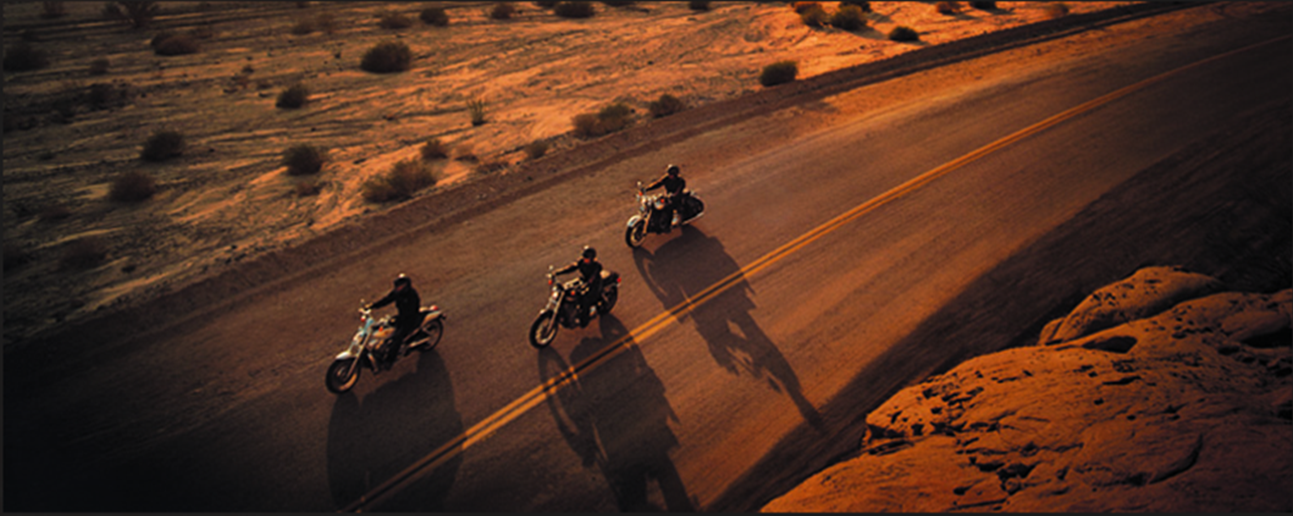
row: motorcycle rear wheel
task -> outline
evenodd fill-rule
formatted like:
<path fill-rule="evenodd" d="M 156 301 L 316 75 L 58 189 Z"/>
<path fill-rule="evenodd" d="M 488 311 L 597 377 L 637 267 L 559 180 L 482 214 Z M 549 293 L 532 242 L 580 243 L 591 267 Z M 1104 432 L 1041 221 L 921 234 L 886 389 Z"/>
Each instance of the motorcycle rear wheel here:
<path fill-rule="evenodd" d="M 436 319 L 425 321 L 419 330 L 426 336 L 426 342 L 415 349 L 421 352 L 425 352 L 435 347 L 439 342 L 443 334 L 444 327 L 442 319 L 436 317 Z"/>
<path fill-rule="evenodd" d="M 626 229 L 625 238 L 626 244 L 632 248 L 636 248 L 640 246 L 644 240 L 646 235 L 646 223 L 645 219 L 640 219 L 638 222 Z"/>
<path fill-rule="evenodd" d="M 603 316 L 609 314 L 617 302 L 618 296 L 618 288 L 613 286 L 604 291 L 601 305 L 598 311 L 599 316 Z"/>
<path fill-rule="evenodd" d="M 555 320 L 555 314 L 550 310 L 546 310 L 541 312 L 532 325 L 529 334 L 529 340 L 532 346 L 539 348 L 547 347 L 554 339 L 557 332 L 557 323 Z"/>
<path fill-rule="evenodd" d="M 340 360 L 335 360 L 328 368 L 326 379 L 326 386 L 329 391 L 335 394 L 340 394 L 349 390 L 356 384 L 360 374 L 360 368 L 355 358 Z"/>

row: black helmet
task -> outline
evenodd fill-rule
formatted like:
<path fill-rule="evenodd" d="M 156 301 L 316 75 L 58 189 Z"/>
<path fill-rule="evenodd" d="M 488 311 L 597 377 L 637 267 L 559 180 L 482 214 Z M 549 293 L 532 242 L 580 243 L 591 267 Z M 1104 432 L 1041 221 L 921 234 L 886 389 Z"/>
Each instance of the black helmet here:
<path fill-rule="evenodd" d="M 405 274 L 401 273 L 396 278 L 393 283 L 395 287 L 398 287 L 411 284 L 411 280 Z"/>
<path fill-rule="evenodd" d="M 597 253 L 594 247 L 588 246 L 584 246 L 582 253 L 582 257 L 589 259 L 595 259 Z"/>
<path fill-rule="evenodd" d="M 676 175 L 680 173 L 680 168 L 676 165 L 670 164 L 667 168 L 667 174 L 672 175 Z"/>

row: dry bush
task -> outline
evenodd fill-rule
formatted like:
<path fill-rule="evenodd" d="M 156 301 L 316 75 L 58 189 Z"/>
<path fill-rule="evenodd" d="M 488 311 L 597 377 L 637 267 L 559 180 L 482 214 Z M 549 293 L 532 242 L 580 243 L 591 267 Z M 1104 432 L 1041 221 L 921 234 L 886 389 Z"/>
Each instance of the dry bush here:
<path fill-rule="evenodd" d="M 127 171 L 118 176 L 113 182 L 110 188 L 109 197 L 112 201 L 131 203 L 141 202 L 150 198 L 155 194 L 157 189 L 155 180 L 149 175 L 140 171 Z"/>
<path fill-rule="evenodd" d="M 159 162 L 181 155 L 186 147 L 184 136 L 180 132 L 172 130 L 161 130 L 153 133 L 146 141 L 140 156 L 144 160 L 148 161 Z"/>
<path fill-rule="evenodd" d="M 592 2 L 586 1 L 563 1 L 557 3 L 553 8 L 556 15 L 563 18 L 588 18 L 595 15 L 596 10 Z"/>
<path fill-rule="evenodd" d="M 826 25 L 829 21 L 830 17 L 822 7 L 818 3 L 813 2 L 800 13 L 801 21 L 807 26 L 820 28 Z"/>
<path fill-rule="evenodd" d="M 421 156 L 424 161 L 431 161 L 439 159 L 445 159 L 449 156 L 447 147 L 438 138 L 434 138 L 427 141 L 421 148 Z"/>
<path fill-rule="evenodd" d="M 99 57 L 90 62 L 89 69 L 89 73 L 92 75 L 104 75 L 109 71 L 110 61 L 105 57 Z"/>
<path fill-rule="evenodd" d="M 1069 14 L 1069 9 L 1068 5 L 1062 2 L 1057 2 L 1048 4 L 1044 7 L 1044 11 L 1047 17 L 1051 19 L 1055 19 L 1063 17 Z"/>
<path fill-rule="evenodd" d="M 872 12 L 872 9 L 869 1 L 861 0 L 848 0 L 839 2 L 839 7 L 843 7 L 847 5 L 851 5 L 859 7 L 862 11 L 867 13 Z"/>
<path fill-rule="evenodd" d="M 299 144 L 288 148 L 284 153 L 282 162 L 287 168 L 287 173 L 293 176 L 306 175 L 318 173 L 329 160 L 327 151 L 308 144 Z"/>
<path fill-rule="evenodd" d="M 579 137 L 595 137 L 618 131 L 628 126 L 631 121 L 633 110 L 623 103 L 616 103 L 602 109 L 596 114 L 586 113 L 575 116 L 573 120 L 575 135 Z"/>
<path fill-rule="evenodd" d="M 835 27 L 847 31 L 855 31 L 866 27 L 866 18 L 864 13 L 861 8 L 855 5 L 841 5 L 837 11 L 830 17 L 830 24 Z"/>
<path fill-rule="evenodd" d="M 408 159 L 397 162 L 386 174 L 370 178 L 361 186 L 362 194 L 365 200 L 376 203 L 411 198 L 417 191 L 434 185 L 437 181 L 435 174 L 426 164 L 418 160 Z"/>
<path fill-rule="evenodd" d="M 507 2 L 501 2 L 494 5 L 489 12 L 489 18 L 497 20 L 503 20 L 510 19 L 515 14 L 516 10 L 512 4 Z"/>
<path fill-rule="evenodd" d="M 390 73 L 408 71 L 412 58 L 411 49 L 405 43 L 394 41 L 387 41 L 378 44 L 368 50 L 364 55 L 361 62 L 361 69 L 374 73 Z"/>
<path fill-rule="evenodd" d="M 690 10 L 697 11 L 706 11 L 710 10 L 710 2 L 703 0 L 692 0 L 687 3 Z"/>
<path fill-rule="evenodd" d="M 555 7 L 558 2 L 555 0 L 540 0 L 532 2 L 537 6 L 546 9 L 550 9 Z"/>
<path fill-rule="evenodd" d="M 48 66 L 49 62 L 47 55 L 43 50 L 35 48 L 25 41 L 18 41 L 6 50 L 3 61 L 3 71 L 27 71 L 36 70 Z"/>
<path fill-rule="evenodd" d="M 684 102 L 672 95 L 668 94 L 663 94 L 656 100 L 649 104 L 649 110 L 653 117 L 658 118 L 670 115 L 686 109 Z"/>
<path fill-rule="evenodd" d="M 382 28 L 396 30 L 408 28 L 413 25 L 413 21 L 406 16 L 400 13 L 386 13 L 381 16 L 379 24 Z"/>
<path fill-rule="evenodd" d="M 153 1 L 117 1 L 105 3 L 103 12 L 105 17 L 126 22 L 133 28 L 140 29 L 147 27 L 160 10 L 159 2 Z"/>
<path fill-rule="evenodd" d="M 437 7 L 429 7 L 424 9 L 420 12 L 419 17 L 425 24 L 435 26 L 443 27 L 449 25 L 449 19 L 445 9 Z"/>
<path fill-rule="evenodd" d="M 283 90 L 278 96 L 276 102 L 276 107 L 280 108 L 291 109 L 299 108 L 308 103 L 310 94 L 309 88 L 304 83 L 298 82 Z"/>
<path fill-rule="evenodd" d="M 486 102 L 482 99 L 473 99 L 468 100 L 467 104 L 471 119 L 471 125 L 476 126 L 483 125 L 486 121 Z"/>
<path fill-rule="evenodd" d="M 915 30 L 906 26 L 897 26 L 889 33 L 888 38 L 893 41 L 919 41 L 919 33 Z"/>
<path fill-rule="evenodd" d="M 85 237 L 71 242 L 64 247 L 60 265 L 65 269 L 85 270 L 93 268 L 103 263 L 107 255 L 106 247 L 99 237 Z"/>
<path fill-rule="evenodd" d="M 810 9 L 820 9 L 821 7 L 819 2 L 811 1 L 799 1 L 795 2 L 792 2 L 790 7 L 798 14 L 802 14 Z"/>
<path fill-rule="evenodd" d="M 997 10 L 996 1 L 971 1 L 970 6 L 975 9 L 987 11 Z"/>
<path fill-rule="evenodd" d="M 935 4 L 936 11 L 944 15 L 953 15 L 958 14 L 961 10 L 960 2 L 954 1 L 940 1 Z"/>
<path fill-rule="evenodd" d="M 760 75 L 760 84 L 766 87 L 791 82 L 796 79 L 798 71 L 797 66 L 797 62 L 790 60 L 786 60 L 773 63 L 764 67 Z"/>
<path fill-rule="evenodd" d="M 549 149 L 550 146 L 548 142 L 544 141 L 535 141 L 525 146 L 525 152 L 530 159 L 537 159 L 545 155 Z"/>

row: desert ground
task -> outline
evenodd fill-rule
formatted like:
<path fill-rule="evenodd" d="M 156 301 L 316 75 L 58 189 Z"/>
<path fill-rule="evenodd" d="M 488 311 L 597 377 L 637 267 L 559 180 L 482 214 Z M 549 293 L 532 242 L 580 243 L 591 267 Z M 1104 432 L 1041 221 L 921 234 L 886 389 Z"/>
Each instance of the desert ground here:
<path fill-rule="evenodd" d="M 52 326 L 133 305 L 226 270 L 243 260 L 293 245 L 394 206 L 363 200 L 360 186 L 401 160 L 418 157 L 423 142 L 439 138 L 451 157 L 433 162 L 439 182 L 418 195 L 427 198 L 481 174 L 506 174 L 530 157 L 524 147 L 535 142 L 547 143 L 549 157 L 575 151 L 585 140 L 572 136 L 572 118 L 620 102 L 633 108 L 635 124 L 650 123 L 649 103 L 669 93 L 691 107 L 736 98 L 764 89 L 757 78 L 764 65 L 794 59 L 802 79 L 968 37 L 1053 18 L 1061 6 L 1070 16 L 1112 8 L 1133 2 L 997 2 L 994 10 L 979 10 L 961 1 L 958 13 L 944 14 L 927 2 L 872 2 L 866 28 L 850 32 L 828 27 L 808 27 L 787 3 L 711 2 L 708 10 L 693 10 L 687 2 L 597 3 L 592 18 L 566 19 L 533 3 L 516 3 L 510 20 L 491 19 L 492 2 L 447 2 L 448 26 L 426 25 L 417 19 L 422 3 L 260 2 L 161 2 L 161 11 L 144 30 L 104 18 L 102 2 L 65 2 L 63 17 L 43 18 L 43 2 L 5 2 L 3 9 L 6 53 L 22 39 L 48 56 L 49 66 L 33 71 L 5 72 L 4 227 L 5 350 Z M 375 75 L 359 68 L 362 54 L 380 41 L 405 41 L 413 51 L 411 70 Z M 281 161 L 285 149 L 302 143 L 328 150 L 331 160 L 317 175 L 290 176 Z M 116 202 L 107 197 L 113 181 L 127 172 L 142 172 L 156 180 L 157 193 L 141 203 Z M 187 149 L 177 158 L 158 163 L 139 159 L 146 138 L 160 129 L 182 132 Z M 175 56 L 156 56 L 149 44 L 161 32 L 198 34 L 200 52 Z M 294 110 L 275 108 L 278 92 L 299 81 L 312 91 L 308 105 Z M 295 36 L 294 26 L 331 16 L 334 28 Z M 898 25 L 917 29 L 920 41 L 895 43 L 885 36 Z M 381 19 L 399 13 L 414 22 L 403 30 L 382 28 Z M 473 126 L 468 102 L 484 101 L 486 122 Z M 111 95 L 98 105 L 88 100 L 92 87 L 106 84 Z M 1227 6 L 1193 15 L 1197 20 L 1255 6 Z M 93 60 L 107 58 L 106 74 L 91 74 Z M 823 2 L 828 13 L 837 10 L 837 2 Z"/>

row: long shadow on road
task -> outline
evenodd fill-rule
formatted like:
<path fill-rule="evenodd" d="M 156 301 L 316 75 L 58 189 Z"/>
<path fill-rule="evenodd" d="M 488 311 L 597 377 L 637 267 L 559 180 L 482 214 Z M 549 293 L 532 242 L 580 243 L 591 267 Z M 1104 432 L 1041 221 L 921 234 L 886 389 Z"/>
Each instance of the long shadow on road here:
<path fill-rule="evenodd" d="M 821 428 L 821 417 L 809 401 L 804 397 L 799 379 L 787 360 L 750 314 L 756 306 L 750 296 L 754 291 L 743 278 L 739 283 L 694 309 L 689 314 L 715 362 L 734 375 L 746 374 L 757 380 L 764 380 L 773 391 L 786 393 L 808 424 L 816 428 Z M 683 226 L 682 235 L 664 243 L 653 252 L 635 247 L 633 255 L 638 271 L 667 310 L 697 297 L 704 290 L 740 270 L 739 265 L 726 251 L 719 240 L 692 226 Z"/>
<path fill-rule="evenodd" d="M 646 362 L 636 342 L 627 342 L 603 363 L 584 374 L 579 374 L 574 381 L 547 398 L 546 402 L 565 440 L 581 459 L 585 467 L 596 465 L 608 483 L 620 510 L 635 512 L 675 511 L 692 512 L 696 510 L 695 501 L 689 496 L 669 452 L 679 444 L 668 423 L 678 419 L 665 396 L 663 384 Z M 628 335 L 628 331 L 618 319 L 609 314 L 600 318 L 601 332 L 600 337 L 585 337 L 571 353 L 570 362 L 577 364 L 593 356 L 607 351 L 606 347 Z M 541 378 L 550 378 L 571 367 L 556 351 L 544 347 L 538 357 Z M 658 485 L 665 507 L 652 503 L 649 491 L 652 480 Z"/>
<path fill-rule="evenodd" d="M 416 370 L 384 384 L 361 399 L 352 392 L 337 396 L 330 421 L 327 448 L 328 479 L 335 506 L 340 509 L 358 500 L 373 489 L 463 432 L 462 417 L 455 407 L 452 385 L 441 357 L 433 349 L 417 357 Z M 379 505 L 380 510 L 417 511 L 439 511 L 454 481 L 461 463 L 461 454 L 454 454 L 451 460 L 426 474 Z M 375 381 L 371 375 L 360 381 Z M 392 372 L 398 371 L 401 365 L 397 363 Z"/>

